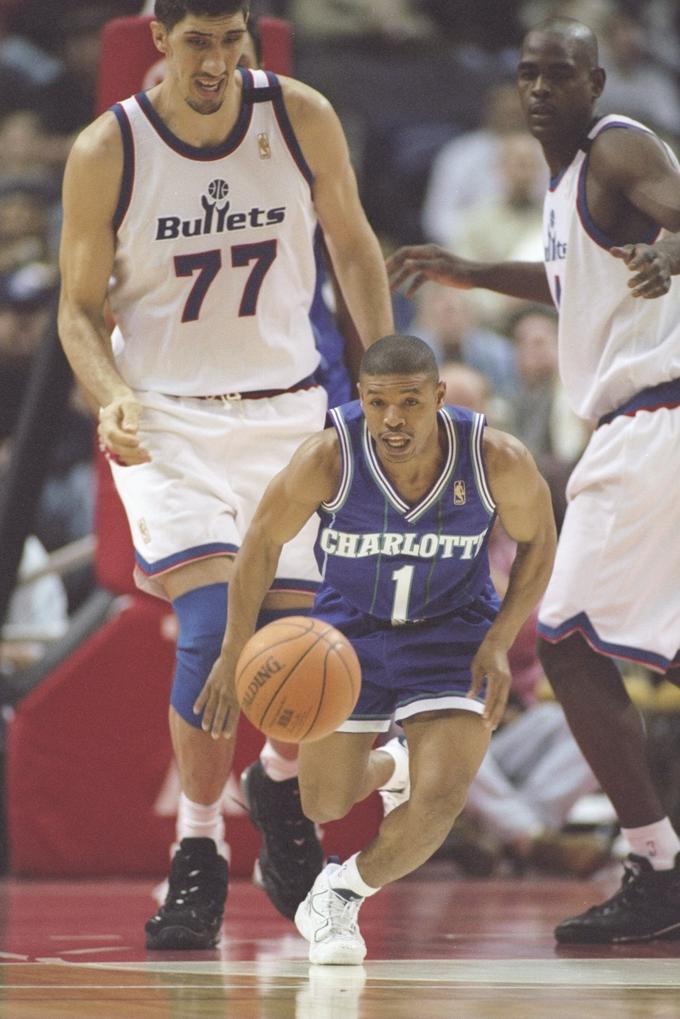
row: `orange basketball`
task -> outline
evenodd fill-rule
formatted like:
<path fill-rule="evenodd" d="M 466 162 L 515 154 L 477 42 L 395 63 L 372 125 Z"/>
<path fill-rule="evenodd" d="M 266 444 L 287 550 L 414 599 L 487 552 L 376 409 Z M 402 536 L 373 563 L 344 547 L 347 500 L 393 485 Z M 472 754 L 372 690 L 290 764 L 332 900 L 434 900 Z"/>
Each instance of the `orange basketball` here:
<path fill-rule="evenodd" d="M 290 616 L 273 621 L 255 633 L 246 644 L 238 660 L 236 672 L 236 691 L 242 710 L 251 723 L 268 736 L 286 742 L 296 743 L 317 740 L 330 734 L 347 719 L 358 699 L 361 681 L 360 665 L 355 651 L 345 636 L 328 623 L 306 616 Z"/>

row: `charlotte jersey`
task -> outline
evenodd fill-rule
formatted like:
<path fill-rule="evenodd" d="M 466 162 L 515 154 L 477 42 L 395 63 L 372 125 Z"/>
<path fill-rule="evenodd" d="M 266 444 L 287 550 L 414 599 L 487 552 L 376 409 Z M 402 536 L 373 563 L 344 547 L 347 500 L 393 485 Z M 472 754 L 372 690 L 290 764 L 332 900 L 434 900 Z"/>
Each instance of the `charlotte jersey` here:
<path fill-rule="evenodd" d="M 460 408 L 444 407 L 437 413 L 448 444 L 443 470 L 426 496 L 415 506 L 408 505 L 398 494 L 382 469 L 358 401 L 335 408 L 328 413 L 339 437 L 341 453 L 341 482 L 335 499 L 319 507 L 320 522 L 315 551 L 324 586 L 337 590 L 357 610 L 394 623 L 412 622 L 446 614 L 474 600 L 490 583 L 487 543 L 496 510 L 486 477 L 482 456 L 483 416 Z"/>
<path fill-rule="evenodd" d="M 313 240 L 317 223 L 311 195 L 312 178 L 287 116 L 278 79 L 268 72 L 241 69 L 242 103 L 239 118 L 228 138 L 216 149 L 193 148 L 172 135 L 143 92 L 113 107 L 122 134 L 124 153 L 123 183 L 115 216 L 116 252 L 108 299 L 116 324 L 112 347 L 119 371 L 130 387 L 186 396 L 289 387 L 314 372 L 319 360 L 309 319 L 316 278 Z"/>
<path fill-rule="evenodd" d="M 620 406 L 641 390 L 680 377 L 680 285 L 675 278 L 668 295 L 651 301 L 632 297 L 627 285 L 631 275 L 624 262 L 608 254 L 613 241 L 599 230 L 590 217 L 586 199 L 586 181 L 591 143 L 602 131 L 614 128 L 650 132 L 645 126 L 624 116 L 610 115 L 599 120 L 588 133 L 588 141 L 565 170 L 551 181 L 544 205 L 544 231 L 545 263 L 552 295 L 559 312 L 559 370 L 572 407 L 582 418 L 595 420 Z M 660 235 L 658 225 L 650 221 L 646 235 L 629 241 L 652 243 Z M 668 149 L 670 160 L 677 166 L 676 156 Z"/>

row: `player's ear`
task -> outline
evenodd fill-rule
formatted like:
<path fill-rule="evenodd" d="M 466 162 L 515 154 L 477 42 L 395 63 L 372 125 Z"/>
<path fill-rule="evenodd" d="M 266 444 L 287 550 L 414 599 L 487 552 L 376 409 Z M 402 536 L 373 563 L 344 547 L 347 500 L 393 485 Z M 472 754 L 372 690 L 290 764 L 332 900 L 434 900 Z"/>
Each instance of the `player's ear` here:
<path fill-rule="evenodd" d="M 446 383 L 442 380 L 438 380 L 436 387 L 436 391 L 437 409 L 441 408 L 445 404 L 446 390 Z"/>
<path fill-rule="evenodd" d="M 165 28 L 161 22 L 156 21 L 152 21 L 150 27 L 152 38 L 154 45 L 159 52 L 165 55 L 167 51 L 167 33 Z"/>

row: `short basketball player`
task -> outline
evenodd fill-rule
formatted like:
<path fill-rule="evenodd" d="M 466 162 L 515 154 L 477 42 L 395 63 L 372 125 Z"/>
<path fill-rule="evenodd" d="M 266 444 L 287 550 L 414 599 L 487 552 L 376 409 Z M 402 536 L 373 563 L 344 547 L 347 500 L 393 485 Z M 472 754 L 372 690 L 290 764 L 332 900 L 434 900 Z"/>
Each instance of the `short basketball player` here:
<path fill-rule="evenodd" d="M 560 537 L 555 570 L 538 618 L 542 662 L 583 752 L 614 805 L 631 849 L 622 888 L 609 900 L 557 925 L 556 938 L 567 943 L 633 941 L 680 934 L 680 843 L 655 790 L 646 757 L 644 728 L 612 658 L 636 660 L 676 683 L 680 680 L 680 502 L 676 494 L 680 469 L 680 288 L 672 279 L 680 272 L 680 237 L 665 232 L 680 232 L 680 171 L 676 157 L 650 129 L 624 116 L 597 117 L 594 109 L 605 84 L 595 37 L 586 26 L 570 19 L 550 19 L 528 33 L 523 44 L 518 74 L 519 91 L 530 131 L 540 141 L 552 176 L 544 210 L 545 263 L 472 264 L 436 247 L 405 248 L 388 265 L 395 287 L 411 278 L 410 294 L 427 278 L 456 287 L 479 287 L 559 306 L 559 370 L 574 411 L 594 425 L 593 436 L 568 485 L 569 505 Z"/>
<path fill-rule="evenodd" d="M 176 669 L 171 696 L 170 728 L 182 786 L 177 842 L 165 905 L 145 926 L 149 948 L 209 948 L 218 940 L 227 890 L 227 869 L 220 799 L 231 765 L 234 742 L 209 738 L 192 708 L 222 644 L 232 559 L 267 482 L 287 461 L 301 440 L 323 424 L 327 397 L 314 376 L 318 361 L 309 315 L 315 285 L 314 238 L 319 224 L 354 321 L 365 345 L 392 328 L 391 301 L 379 245 L 364 216 L 340 123 L 325 98 L 299 82 L 237 67 L 246 38 L 248 0 L 157 0 L 151 33 L 168 65 L 162 83 L 113 107 L 79 136 L 65 174 L 60 333 L 75 374 L 100 409 L 99 431 L 133 534 L 139 586 L 171 601 L 179 621 Z M 289 916 L 320 870 L 323 856 L 313 828 L 300 811 L 295 764 L 267 743 L 261 763 L 249 770 L 246 790 L 253 819 L 263 831 L 262 879 L 276 907 Z M 311 526 L 286 552 L 263 607 L 261 622 L 308 607 L 318 582 Z M 102 311 L 107 300 L 117 325 L 111 341 Z"/>
<path fill-rule="evenodd" d="M 553 562 L 555 527 L 548 488 L 526 448 L 514 437 L 486 427 L 482 414 L 444 405 L 444 390 L 431 347 L 413 336 L 386 336 L 363 354 L 359 378 L 360 399 L 331 411 L 332 427 L 307 440 L 267 489 L 240 549 L 230 587 L 228 626 L 222 652 L 196 705 L 215 736 L 232 733 L 234 669 L 241 649 L 254 630 L 260 608 L 286 546 L 319 514 L 316 557 L 323 578 L 311 614 L 334 625 L 350 639 L 362 666 L 362 687 L 357 705 L 346 723 L 329 737 L 300 746 L 300 784 L 304 813 L 321 823 L 343 817 L 355 803 L 381 788 L 387 813 L 374 842 L 344 863 L 328 863 L 295 914 L 297 928 L 310 943 L 310 962 L 325 964 L 358 964 L 367 951 L 356 920 L 364 898 L 420 866 L 440 846 L 465 802 L 466 794 L 504 710 L 511 679 L 507 654 L 520 628 L 545 589 Z M 489 575 L 488 540 L 497 513 L 519 546 L 501 608 Z M 377 735 L 388 730 L 393 713 L 406 734 L 373 751 Z"/>

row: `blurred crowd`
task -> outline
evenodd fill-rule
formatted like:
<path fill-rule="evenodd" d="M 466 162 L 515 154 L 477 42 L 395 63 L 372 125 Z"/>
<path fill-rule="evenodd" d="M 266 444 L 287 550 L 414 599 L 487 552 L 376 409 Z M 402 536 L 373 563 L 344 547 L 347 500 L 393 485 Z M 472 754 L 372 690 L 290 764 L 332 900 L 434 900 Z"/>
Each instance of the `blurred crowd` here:
<path fill-rule="evenodd" d="M 387 252 L 402 244 L 430 240 L 453 248 L 459 255 L 482 259 L 542 259 L 541 204 L 547 173 L 538 145 L 524 130 L 513 81 L 518 42 L 529 25 L 558 12 L 589 23 L 599 37 L 608 82 L 599 109 L 643 119 L 677 148 L 680 137 L 680 6 L 673 0 L 386 0 L 253 0 L 252 14 L 284 17 L 293 24 L 295 75 L 325 93 L 338 111 L 348 136 L 365 208 Z M 36 352 L 48 325 L 56 291 L 61 175 L 72 138 L 94 115 L 102 25 L 112 17 L 151 12 L 152 3 L 141 0 L 0 0 L 0 486 Z M 434 347 L 451 400 L 483 410 L 492 424 L 517 434 L 533 453 L 550 485 L 558 526 L 564 512 L 564 483 L 588 439 L 588 429 L 568 408 L 558 379 L 556 314 L 550 308 L 527 305 L 484 292 L 472 293 L 426 285 L 413 302 L 394 296 L 398 330 L 420 336 Z M 93 425 L 75 391 L 55 450 L 22 566 L 24 575 L 51 552 L 93 531 Z M 50 617 L 57 631 L 84 593 L 45 576 L 16 593 L 9 620 Z M 24 660 L 25 649 L 0 641 L 0 669 L 14 668 Z M 525 838 L 497 830 L 498 837 L 530 856 Z M 524 709 L 533 703 L 541 676 L 534 676 L 534 691 L 517 699 Z M 577 873 L 584 870 L 583 855 L 578 855 Z M 578 793 L 589 783 L 580 775 Z M 562 808 L 552 826 L 565 820 Z M 546 821 L 533 826 L 545 834 Z"/>

